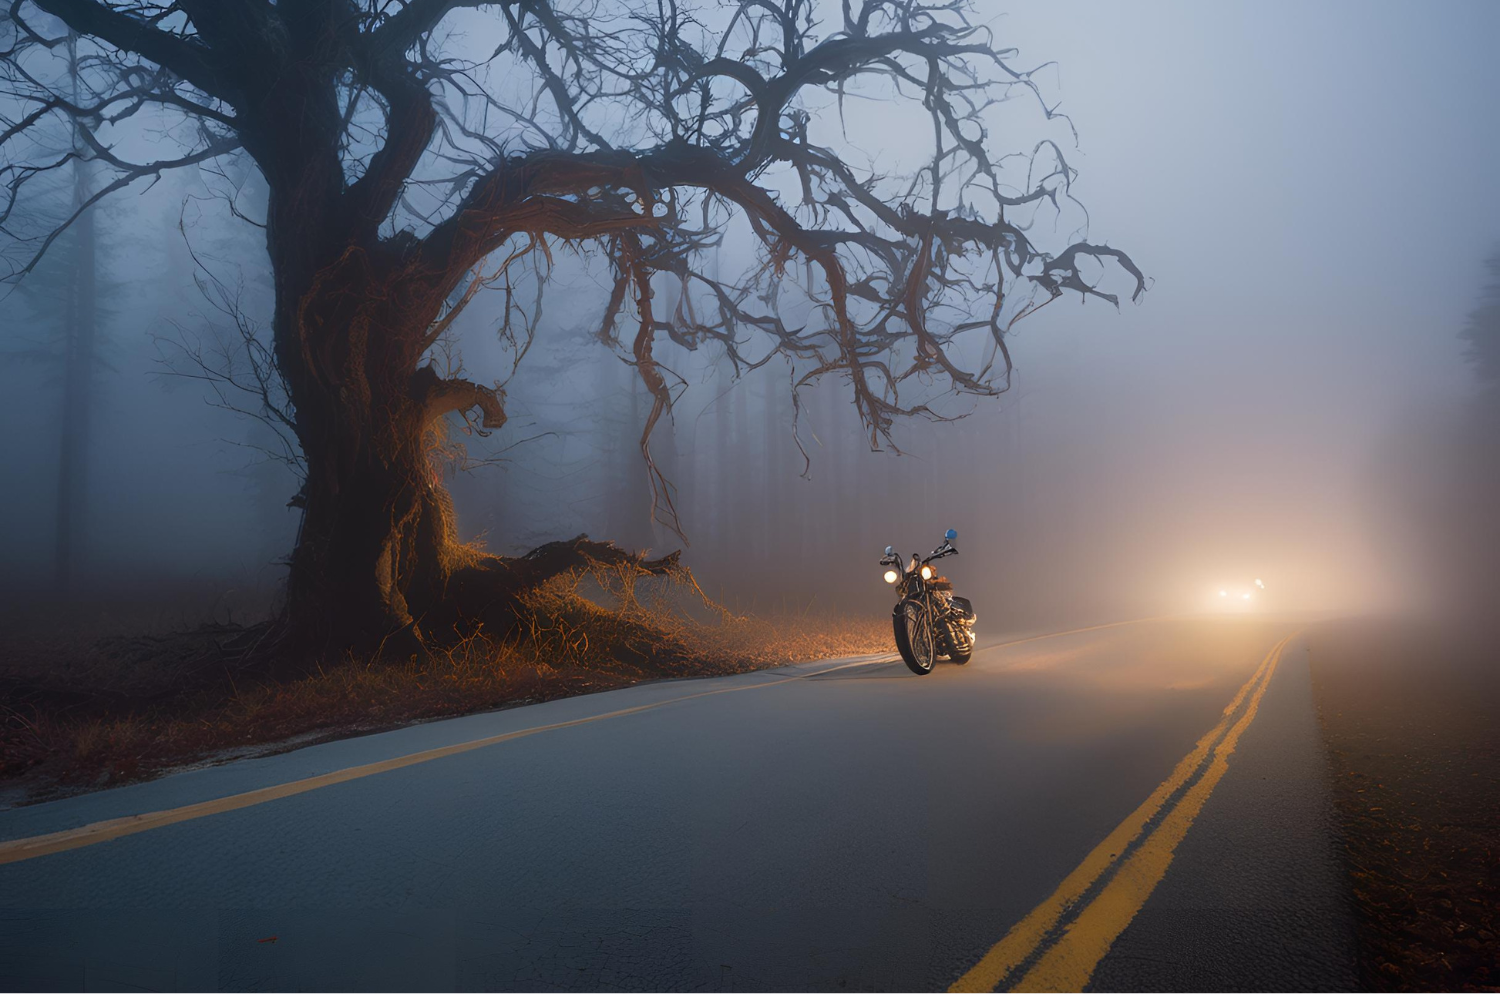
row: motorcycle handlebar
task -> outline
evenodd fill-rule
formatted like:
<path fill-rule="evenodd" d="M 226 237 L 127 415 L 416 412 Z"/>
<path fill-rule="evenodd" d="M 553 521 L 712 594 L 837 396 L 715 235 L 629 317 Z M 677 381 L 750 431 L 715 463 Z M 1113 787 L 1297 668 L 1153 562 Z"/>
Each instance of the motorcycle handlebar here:
<path fill-rule="evenodd" d="M 934 560 L 958 553 L 958 551 L 950 542 L 945 540 L 942 544 L 925 557 L 915 554 L 913 556 L 919 566 Z M 899 555 L 893 553 L 882 556 L 878 565 L 900 565 L 904 562 Z"/>
<path fill-rule="evenodd" d="M 958 554 L 958 550 L 949 543 L 945 543 L 925 557 L 914 556 L 917 560 L 917 565 L 923 565 L 950 555 Z"/>

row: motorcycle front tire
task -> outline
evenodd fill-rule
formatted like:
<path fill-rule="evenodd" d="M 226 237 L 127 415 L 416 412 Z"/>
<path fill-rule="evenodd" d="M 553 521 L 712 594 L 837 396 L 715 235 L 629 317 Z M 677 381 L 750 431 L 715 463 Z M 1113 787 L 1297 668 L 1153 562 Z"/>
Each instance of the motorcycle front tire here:
<path fill-rule="evenodd" d="M 893 614 L 893 628 L 896 644 L 904 662 L 914 674 L 925 675 L 931 672 L 936 660 L 935 638 L 928 623 L 927 648 L 928 652 L 925 665 L 914 651 L 908 633 L 906 607 L 911 605 L 920 610 L 919 618 L 925 618 L 926 612 L 917 601 L 903 601 L 895 607 Z"/>

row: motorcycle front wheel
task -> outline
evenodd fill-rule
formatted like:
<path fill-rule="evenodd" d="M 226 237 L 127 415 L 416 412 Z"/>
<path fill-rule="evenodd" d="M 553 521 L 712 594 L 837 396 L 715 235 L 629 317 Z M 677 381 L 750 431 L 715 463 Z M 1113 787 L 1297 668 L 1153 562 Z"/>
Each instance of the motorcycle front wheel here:
<path fill-rule="evenodd" d="M 930 673 L 935 663 L 936 655 L 933 631 L 926 609 L 921 602 L 914 600 L 904 600 L 897 606 L 893 615 L 893 625 L 896 643 L 903 660 L 911 671 L 921 676 Z"/>

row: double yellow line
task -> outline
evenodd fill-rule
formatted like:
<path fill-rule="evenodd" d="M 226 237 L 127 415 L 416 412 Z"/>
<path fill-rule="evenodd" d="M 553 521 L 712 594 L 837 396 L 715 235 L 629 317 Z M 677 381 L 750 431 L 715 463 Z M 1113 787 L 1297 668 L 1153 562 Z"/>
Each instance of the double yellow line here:
<path fill-rule="evenodd" d="M 1130 923 L 1163 878 L 1178 846 L 1225 771 L 1240 737 L 1254 719 L 1262 697 L 1292 635 L 1278 642 L 1227 706 L 1219 723 L 1198 741 L 1194 749 L 1177 764 L 1170 776 L 1066 877 L 1051 896 L 1018 923 L 950 988 L 949 992 L 990 992 L 1024 966 L 1028 966 L 1011 988 L 1019 992 L 1080 992 L 1087 984 L 1099 962 Z M 1185 784 L 1187 788 L 1147 836 L 1140 838 L 1146 827 Z M 1078 905 L 1113 865 L 1113 875 L 1085 906 Z M 1070 918 L 1059 935 L 1055 930 L 1066 915 Z"/>

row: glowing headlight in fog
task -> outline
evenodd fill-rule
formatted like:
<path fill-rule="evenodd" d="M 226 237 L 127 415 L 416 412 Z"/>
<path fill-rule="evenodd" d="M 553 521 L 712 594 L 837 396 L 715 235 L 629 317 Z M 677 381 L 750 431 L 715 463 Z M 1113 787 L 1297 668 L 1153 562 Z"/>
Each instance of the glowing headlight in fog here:
<path fill-rule="evenodd" d="M 898 578 L 898 573 L 892 569 L 886 571 L 884 574 L 884 578 L 887 583 L 895 583 Z"/>
<path fill-rule="evenodd" d="M 922 579 L 927 580 L 931 579 L 933 575 L 933 569 L 929 566 L 922 566 L 921 573 Z"/>

